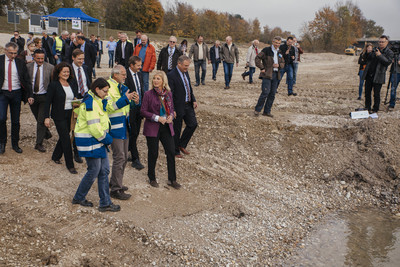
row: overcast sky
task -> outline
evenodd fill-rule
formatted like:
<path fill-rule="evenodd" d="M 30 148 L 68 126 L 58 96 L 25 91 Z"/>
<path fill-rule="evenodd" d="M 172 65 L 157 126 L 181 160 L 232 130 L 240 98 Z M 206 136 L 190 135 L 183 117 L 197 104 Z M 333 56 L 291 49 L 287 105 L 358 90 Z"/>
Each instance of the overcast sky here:
<path fill-rule="evenodd" d="M 235 0 L 179 0 L 179 2 L 185 2 L 190 4 L 196 9 L 201 9 L 205 8 L 221 12 L 225 12 L 242 15 L 246 20 L 257 18 L 260 20 L 262 26 L 267 25 L 271 28 L 278 26 L 299 36 L 301 26 L 303 23 L 314 19 L 316 11 L 325 6 L 329 6 L 333 7 L 337 1 L 331 0 Z M 393 38 L 400 40 L 400 29 L 399 25 L 400 9 L 400 0 L 353 0 L 353 3 L 358 5 L 367 19 L 371 19 L 384 28 L 386 34 Z M 176 2 L 172 0 L 160 0 L 165 9 L 168 3 Z"/>

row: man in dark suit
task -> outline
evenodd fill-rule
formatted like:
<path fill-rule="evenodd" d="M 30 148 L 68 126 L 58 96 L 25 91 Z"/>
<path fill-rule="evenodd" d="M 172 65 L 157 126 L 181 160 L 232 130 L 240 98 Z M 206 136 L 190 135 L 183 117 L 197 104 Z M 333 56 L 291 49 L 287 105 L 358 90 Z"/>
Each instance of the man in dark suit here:
<path fill-rule="evenodd" d="M 14 31 L 14 38 L 13 36 L 10 40 L 10 42 L 15 42 L 18 46 L 18 54 L 19 54 L 24 51 L 25 44 L 25 40 L 24 38 L 20 36 L 19 31 Z"/>
<path fill-rule="evenodd" d="M 83 51 L 79 49 L 75 49 L 72 53 L 72 66 L 74 73 L 74 78 L 78 87 L 78 99 L 83 98 L 83 97 L 88 91 L 92 82 L 92 78 L 89 74 L 88 67 L 85 65 L 83 65 L 84 61 L 84 53 Z"/>
<path fill-rule="evenodd" d="M 137 139 L 139 135 L 141 126 L 142 116 L 140 115 L 140 111 L 142 100 L 144 95 L 143 84 L 143 78 L 142 74 L 140 70 L 142 66 L 142 61 L 140 57 L 136 56 L 132 56 L 129 60 L 129 67 L 127 70 L 127 77 L 125 83 L 130 90 L 130 92 L 136 91 L 139 96 L 139 104 L 135 105 L 131 104 L 129 116 L 130 128 L 131 129 L 129 139 L 129 149 L 131 153 L 132 159 L 132 166 L 138 170 L 145 168 L 140 161 L 138 152 L 137 147 Z"/>
<path fill-rule="evenodd" d="M 101 68 L 100 63 L 101 65 L 101 59 L 103 52 L 103 41 L 102 41 L 100 36 L 97 36 L 98 49 L 97 64 L 97 68 Z"/>
<path fill-rule="evenodd" d="M 175 153 L 176 157 L 180 158 L 183 156 L 179 153 L 182 152 L 187 155 L 190 154 L 186 149 L 187 146 L 197 126 L 197 121 L 194 109 L 198 107 L 192 88 L 188 72 L 189 66 L 191 62 L 190 58 L 185 55 L 181 55 L 178 59 L 177 67 L 167 74 L 168 78 L 168 82 L 173 95 L 173 101 L 176 114 L 176 118 L 174 119 L 175 145 Z M 183 120 L 185 122 L 186 126 L 181 136 L 181 133 Z"/>
<path fill-rule="evenodd" d="M 89 43 L 94 47 L 95 47 L 96 55 L 96 62 L 97 62 L 99 51 L 99 45 L 96 38 L 94 34 L 91 34 Z M 93 71 L 93 76 L 96 80 L 95 64 L 95 62 L 93 62 L 93 66 L 92 73 Z"/>
<path fill-rule="evenodd" d="M 7 127 L 6 123 L 8 106 L 10 106 L 11 118 L 11 127 L 12 149 L 18 153 L 22 153 L 22 149 L 18 145 L 19 140 L 20 124 L 21 101 L 28 102 L 32 105 L 34 101 L 32 93 L 32 89 L 28 72 L 24 61 L 17 58 L 18 46 L 15 42 L 10 42 L 5 45 L 5 55 L 0 55 L 0 86 L 1 84 L 0 93 L 0 154 L 4 154 L 7 140 Z"/>
<path fill-rule="evenodd" d="M 52 49 L 54 41 L 47 33 L 47 31 L 43 31 L 42 34 L 43 35 L 42 40 L 42 46 L 46 53 L 49 63 L 55 65 L 55 60 L 53 56 Z"/>
<path fill-rule="evenodd" d="M 125 66 L 126 68 L 129 67 L 129 62 L 128 64 L 129 58 L 133 55 L 133 51 L 134 49 L 133 44 L 129 41 L 127 39 L 127 34 L 125 33 L 121 33 L 121 38 L 120 42 L 117 43 L 117 45 L 115 53 L 115 60 L 116 64 L 119 64 Z"/>
<path fill-rule="evenodd" d="M 78 48 L 84 52 L 84 63 L 82 63 L 88 67 L 88 72 L 90 77 L 92 77 L 94 65 L 96 61 L 96 56 L 97 52 L 95 47 L 88 42 L 87 43 L 87 39 L 82 35 L 80 35 L 76 37 L 77 42 L 79 47 Z"/>
<path fill-rule="evenodd" d="M 34 103 L 30 106 L 31 110 L 34 115 L 37 122 L 37 132 L 35 149 L 41 152 L 47 152 L 43 145 L 43 140 L 51 138 L 51 134 L 48 128 L 44 125 L 45 101 L 46 103 L 47 88 L 50 82 L 54 66 L 44 61 L 45 56 L 43 50 L 38 49 L 34 51 L 33 57 L 34 61 L 28 64 L 27 65 L 28 72 L 31 78 L 32 83 Z"/>
<path fill-rule="evenodd" d="M 163 70 L 166 74 L 176 67 L 178 59 L 182 54 L 182 53 L 176 46 L 177 39 L 174 35 L 169 38 L 169 45 L 161 49 L 157 63 L 157 70 Z"/>
<path fill-rule="evenodd" d="M 136 38 L 134 40 L 134 47 L 135 47 L 139 44 L 141 43 L 141 36 L 143 32 L 140 30 L 136 30 Z"/>

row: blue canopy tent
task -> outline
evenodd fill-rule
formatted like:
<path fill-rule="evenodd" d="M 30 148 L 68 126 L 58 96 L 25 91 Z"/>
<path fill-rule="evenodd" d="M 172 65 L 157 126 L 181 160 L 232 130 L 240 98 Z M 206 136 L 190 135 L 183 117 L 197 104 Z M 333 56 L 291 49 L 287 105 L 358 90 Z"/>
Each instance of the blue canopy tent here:
<path fill-rule="evenodd" d="M 55 17 L 60 21 L 65 21 L 65 27 L 67 30 L 67 21 L 77 20 L 81 20 L 82 22 L 86 21 L 86 30 L 88 33 L 88 22 L 97 23 L 99 23 L 99 20 L 90 16 L 86 14 L 79 8 L 59 8 L 57 11 L 51 14 L 44 16 L 41 17 L 48 20 L 48 17 Z"/>
<path fill-rule="evenodd" d="M 65 20 L 79 20 L 97 23 L 99 22 L 99 20 L 91 17 L 83 12 L 80 8 L 59 8 L 57 11 L 51 14 L 42 17 L 45 17 L 43 18 L 52 17 L 57 17 L 59 21 L 60 20 L 64 21 Z"/>

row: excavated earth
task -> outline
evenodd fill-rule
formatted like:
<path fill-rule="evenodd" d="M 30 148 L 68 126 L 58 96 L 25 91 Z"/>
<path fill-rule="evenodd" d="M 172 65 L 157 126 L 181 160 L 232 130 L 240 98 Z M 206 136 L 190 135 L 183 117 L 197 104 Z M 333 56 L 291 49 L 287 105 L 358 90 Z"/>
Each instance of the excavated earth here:
<path fill-rule="evenodd" d="M 266 266 L 280 265 L 290 258 L 310 231 L 327 215 L 339 211 L 351 211 L 367 207 L 378 207 L 399 214 L 400 130 L 400 111 L 386 112 L 383 102 L 377 119 L 352 120 L 348 114 L 356 108 L 363 106 L 363 101 L 356 100 L 358 92 L 357 57 L 326 53 L 320 54 L 305 54 L 299 68 L 296 97 L 288 97 L 284 81 L 279 88 L 272 111 L 274 118 L 253 115 L 254 107 L 261 91 L 261 82 L 256 77 L 254 85 L 242 80 L 246 47 L 242 47 L 240 67 L 235 67 L 230 90 L 224 90 L 224 78 L 221 64 L 216 81 L 211 80 L 211 65 L 207 66 L 206 86 L 193 87 L 199 106 L 196 112 L 199 125 L 188 147 L 191 154 L 176 162 L 178 181 L 183 185 L 179 191 L 167 187 L 166 159 L 162 147 L 156 169 L 160 188 L 151 188 L 147 182 L 147 169 L 138 172 L 128 164 L 123 180 L 133 197 L 126 201 L 113 200 L 123 208 L 119 213 L 99 213 L 96 208 L 85 208 L 71 204 L 72 197 L 86 170 L 85 164 L 76 164 L 79 175 L 70 174 L 64 165 L 58 165 L 51 161 L 51 153 L 57 139 L 56 128 L 52 127 L 53 138 L 45 142 L 46 154 L 34 150 L 36 122 L 27 105 L 22 107 L 20 143 L 23 153 L 16 154 L 8 143 L 5 154 L 0 156 L 0 185 L 3 192 L 0 196 L 0 266 L 31 266 L 44 265 L 77 266 Z M 145 137 L 141 135 L 137 141 L 142 162 L 147 167 L 147 149 Z M 105 55 L 101 69 L 96 69 L 98 77 L 110 75 Z M 87 198 L 98 205 L 97 185 L 95 183 Z M 189 73 L 194 82 L 193 65 Z M 10 133 L 10 119 L 7 126 Z M 383 88 L 382 100 L 386 92 Z"/>

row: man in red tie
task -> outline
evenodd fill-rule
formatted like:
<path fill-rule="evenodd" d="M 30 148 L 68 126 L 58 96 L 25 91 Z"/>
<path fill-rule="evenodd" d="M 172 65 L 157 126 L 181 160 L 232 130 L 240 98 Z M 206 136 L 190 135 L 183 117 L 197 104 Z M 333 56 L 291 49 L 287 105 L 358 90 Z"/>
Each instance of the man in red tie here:
<path fill-rule="evenodd" d="M 0 55 L 0 83 L 1 87 L 0 94 L 0 154 L 4 154 L 7 140 L 7 128 L 6 123 L 8 106 L 10 106 L 11 118 L 11 127 L 12 149 L 18 153 L 22 153 L 22 150 L 19 146 L 20 118 L 21 101 L 28 102 L 31 104 L 34 102 L 32 88 L 29 75 L 24 61 L 16 58 L 18 49 L 17 43 L 10 42 L 5 45 L 5 55 Z"/>
<path fill-rule="evenodd" d="M 175 154 L 177 158 L 182 158 L 181 152 L 186 155 L 190 154 L 186 149 L 187 146 L 197 126 L 197 121 L 194 109 L 197 109 L 197 104 L 190 81 L 188 71 L 191 61 L 189 57 L 183 55 L 178 58 L 178 66 L 167 74 L 168 78 L 168 82 L 173 95 L 174 108 L 176 112 L 176 117 L 173 123 L 175 135 L 174 134 L 175 144 Z M 186 126 L 181 136 L 181 133 L 183 120 L 185 122 Z"/>

